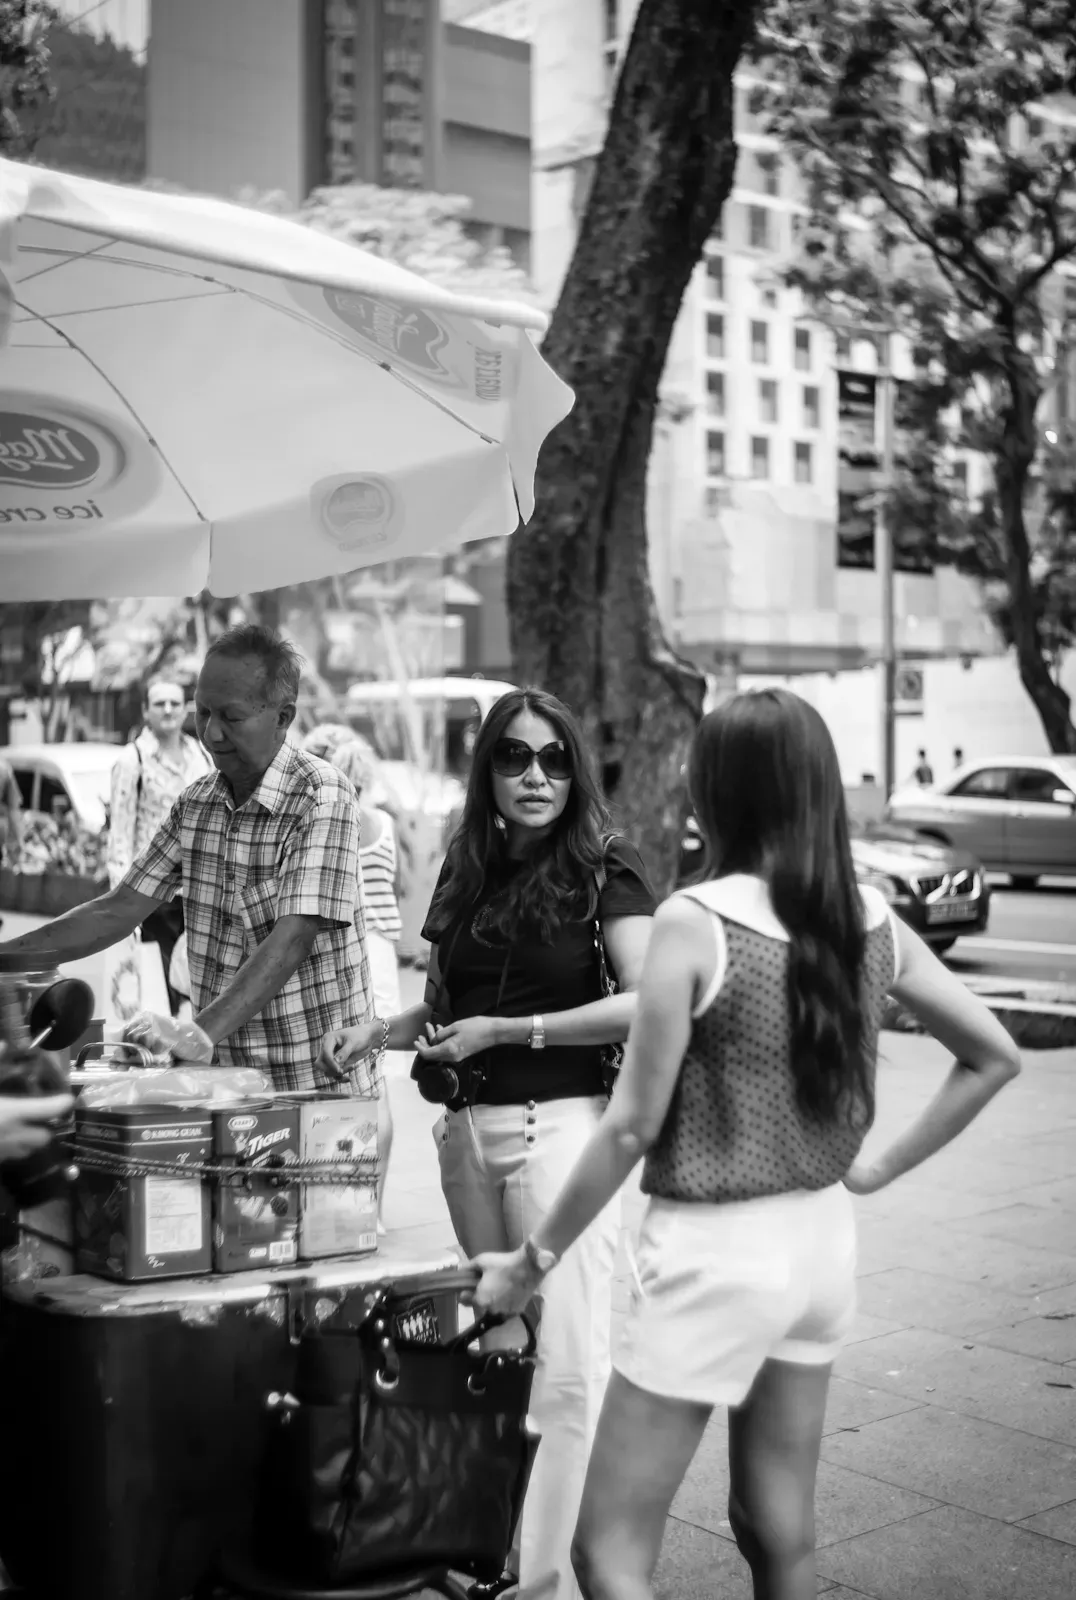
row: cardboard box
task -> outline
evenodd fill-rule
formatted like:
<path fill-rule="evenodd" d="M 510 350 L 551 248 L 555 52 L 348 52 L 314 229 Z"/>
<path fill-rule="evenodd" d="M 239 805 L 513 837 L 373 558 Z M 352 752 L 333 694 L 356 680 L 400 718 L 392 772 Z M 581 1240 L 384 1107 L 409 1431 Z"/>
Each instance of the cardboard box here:
<path fill-rule="evenodd" d="M 100 1170 L 79 1159 L 88 1155 L 104 1156 L 121 1168 L 156 1161 L 180 1166 L 209 1160 L 212 1150 L 212 1115 L 206 1107 L 134 1105 L 89 1109 L 76 1105 L 75 1160 L 81 1170 L 75 1186 L 75 1230 L 77 1270 L 126 1282 L 209 1273 L 212 1263 L 210 1186 L 203 1178 L 166 1173 L 140 1177 Z"/>
<path fill-rule="evenodd" d="M 235 1167 L 235 1177 L 219 1177 L 214 1181 L 213 1265 L 216 1272 L 231 1272 L 293 1264 L 298 1254 L 299 1189 L 297 1181 L 287 1179 L 285 1170 L 299 1158 L 299 1110 L 295 1104 L 267 1102 L 236 1107 L 214 1109 L 214 1162 Z"/>
<path fill-rule="evenodd" d="M 300 1101 L 298 1105 L 300 1160 L 309 1161 L 363 1162 L 361 1174 L 354 1182 L 333 1185 L 304 1183 L 300 1192 L 299 1254 L 302 1259 L 316 1259 L 327 1256 L 376 1252 L 377 1243 L 378 1103 L 376 1099 L 329 1098 Z"/>

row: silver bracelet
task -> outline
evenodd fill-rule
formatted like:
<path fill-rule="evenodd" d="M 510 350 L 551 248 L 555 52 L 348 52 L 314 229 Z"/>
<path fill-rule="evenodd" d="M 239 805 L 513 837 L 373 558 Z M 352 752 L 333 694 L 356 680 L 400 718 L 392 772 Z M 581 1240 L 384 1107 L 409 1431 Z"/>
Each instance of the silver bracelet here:
<path fill-rule="evenodd" d="M 380 1042 L 376 1048 L 376 1053 L 378 1057 L 382 1057 L 386 1052 L 388 1047 L 388 1043 L 391 1027 L 389 1020 L 384 1018 L 379 1018 L 375 1016 L 372 1020 L 379 1023 L 381 1028 L 381 1037 Z"/>

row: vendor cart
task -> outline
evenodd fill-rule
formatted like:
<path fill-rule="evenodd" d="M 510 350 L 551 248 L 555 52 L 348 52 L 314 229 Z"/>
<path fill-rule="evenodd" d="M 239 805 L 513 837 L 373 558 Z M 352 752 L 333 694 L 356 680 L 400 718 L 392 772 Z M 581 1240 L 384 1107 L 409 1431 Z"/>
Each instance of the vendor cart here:
<path fill-rule="evenodd" d="M 382 1284 L 393 1283 L 403 1329 L 446 1336 L 457 1330 L 457 1292 L 466 1281 L 453 1251 L 413 1248 L 402 1233 L 389 1233 L 376 1255 L 305 1264 L 295 1268 L 125 1285 L 79 1275 L 16 1282 L 5 1288 L 0 1313 L 0 1357 L 4 1378 L 0 1425 L 6 1448 L 0 1453 L 0 1559 L 31 1600 L 185 1600 L 212 1574 L 221 1549 L 251 1540 L 270 1395 L 286 1393 L 292 1383 L 299 1336 L 304 1327 L 359 1325 Z"/>

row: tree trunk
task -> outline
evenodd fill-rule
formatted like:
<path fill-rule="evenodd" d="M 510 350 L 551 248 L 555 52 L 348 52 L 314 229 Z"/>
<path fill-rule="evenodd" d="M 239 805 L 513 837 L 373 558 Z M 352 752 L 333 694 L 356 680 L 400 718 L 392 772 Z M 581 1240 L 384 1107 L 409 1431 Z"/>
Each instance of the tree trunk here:
<path fill-rule="evenodd" d="M 539 464 L 536 516 L 509 543 L 507 590 L 515 675 L 520 683 L 537 683 L 562 697 L 580 714 L 601 764 L 607 793 L 647 859 L 659 887 L 668 886 L 674 874 L 685 801 L 680 772 L 703 703 L 704 679 L 674 654 L 662 633 L 649 580 L 645 514 L 647 463 L 662 371 L 685 289 L 731 188 L 735 163 L 732 76 L 749 35 L 755 6 L 742 0 L 641 0 L 577 244 L 542 353 L 577 394 L 574 411 L 546 444 Z"/>
<path fill-rule="evenodd" d="M 1004 416 L 1004 432 L 995 463 L 1000 515 L 1004 534 L 1006 578 L 1009 594 L 1010 624 L 1021 682 L 1036 708 L 1052 753 L 1076 753 L 1076 729 L 1072 724 L 1070 696 L 1050 674 L 1047 642 L 1043 636 L 1039 608 L 1031 573 L 1031 549 L 1023 511 L 1036 449 L 1035 415 L 1040 394 L 1039 381 L 1027 358 L 1015 352 L 1007 373 L 1011 402 Z"/>

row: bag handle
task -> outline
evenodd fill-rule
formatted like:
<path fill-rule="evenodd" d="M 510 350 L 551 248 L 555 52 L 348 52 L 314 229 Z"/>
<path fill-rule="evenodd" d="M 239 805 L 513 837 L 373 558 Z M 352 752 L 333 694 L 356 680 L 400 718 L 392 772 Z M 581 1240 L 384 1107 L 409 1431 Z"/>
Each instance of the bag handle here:
<path fill-rule="evenodd" d="M 511 1318 L 500 1314 L 488 1313 L 471 1326 L 444 1343 L 441 1348 L 450 1351 L 465 1349 L 487 1333 L 511 1320 Z M 530 1359 L 535 1356 L 537 1348 L 537 1331 L 532 1319 L 525 1313 L 520 1313 L 519 1320 L 523 1323 L 527 1336 L 527 1342 L 522 1351 L 508 1351 L 504 1353 L 520 1355 L 524 1359 Z"/>
<path fill-rule="evenodd" d="M 594 874 L 597 888 L 598 902 L 595 909 L 594 928 L 594 938 L 599 964 L 599 982 L 603 999 L 619 993 L 618 982 L 614 976 L 607 953 L 600 913 L 600 898 L 607 882 L 607 872 L 603 861 L 595 870 Z"/>
<path fill-rule="evenodd" d="M 494 1328 L 512 1319 L 499 1314 L 489 1313 L 441 1345 L 441 1349 L 454 1350 L 466 1348 Z M 427 1286 L 439 1292 L 446 1291 L 473 1290 L 480 1280 L 481 1274 L 473 1268 L 463 1267 L 456 1272 L 432 1275 Z M 393 1282 L 383 1284 L 376 1299 L 370 1307 L 362 1326 L 375 1322 L 393 1298 L 414 1293 L 416 1289 L 405 1287 L 407 1280 L 403 1280 L 400 1286 Z M 521 1354 L 528 1359 L 535 1355 L 537 1347 L 537 1330 L 532 1319 L 525 1314 L 519 1315 L 527 1334 L 527 1343 Z"/>

